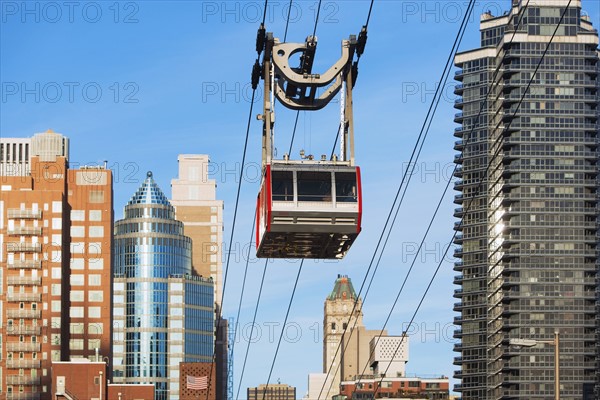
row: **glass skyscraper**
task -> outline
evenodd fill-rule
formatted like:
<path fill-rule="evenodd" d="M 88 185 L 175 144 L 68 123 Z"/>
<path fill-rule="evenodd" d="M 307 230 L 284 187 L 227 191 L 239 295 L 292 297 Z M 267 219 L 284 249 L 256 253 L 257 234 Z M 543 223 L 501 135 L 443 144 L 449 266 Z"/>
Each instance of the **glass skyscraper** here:
<path fill-rule="evenodd" d="M 114 355 L 113 378 L 116 383 L 150 383 L 155 385 L 155 400 L 179 399 L 179 362 L 211 362 L 214 348 L 214 285 L 212 279 L 193 275 L 191 260 L 192 243 L 190 238 L 183 235 L 183 224 L 174 218 L 175 211 L 148 171 L 147 177 L 125 207 L 124 218 L 115 223 L 114 252 Z"/>
<path fill-rule="evenodd" d="M 599 93 L 599 71 L 598 32 L 581 9 L 581 1 L 556 0 L 542 1 L 513 0 L 511 10 L 500 17 L 485 13 L 480 20 L 481 47 L 457 54 L 455 63 L 460 69 L 456 74 L 457 113 L 454 121 L 462 125 L 455 129 L 457 157 L 456 208 L 457 256 L 455 283 L 461 287 L 455 291 L 458 330 L 455 362 L 460 368 L 454 376 L 462 381 L 456 387 L 464 400 L 499 399 L 554 399 L 555 393 L 554 331 L 558 330 L 560 337 L 560 394 L 562 399 L 598 399 L 599 361 L 598 277 L 599 273 L 598 245 Z M 542 342 L 533 347 L 516 347 L 514 338 Z M 545 50 L 557 26 L 556 34 L 545 55 Z M 596 1 L 589 0 L 589 6 L 597 6 Z"/>

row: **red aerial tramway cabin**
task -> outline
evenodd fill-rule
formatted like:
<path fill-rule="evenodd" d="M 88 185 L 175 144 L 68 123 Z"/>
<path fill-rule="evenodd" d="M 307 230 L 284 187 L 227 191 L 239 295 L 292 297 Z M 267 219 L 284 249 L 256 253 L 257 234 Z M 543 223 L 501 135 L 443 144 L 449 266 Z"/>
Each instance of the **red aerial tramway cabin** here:
<path fill-rule="evenodd" d="M 257 49 L 264 50 L 262 67 L 256 61 L 253 73 L 253 88 L 262 77 L 264 83 L 263 114 L 258 117 L 263 121 L 262 166 L 263 177 L 257 201 L 256 224 L 256 236 L 257 258 L 342 259 L 361 231 L 362 209 L 361 177 L 360 170 L 354 163 L 354 145 L 352 107 L 352 89 L 357 73 L 356 63 L 352 63 L 355 54 L 362 53 L 366 39 L 366 27 L 362 30 L 358 40 L 352 34 L 348 40 L 342 40 L 342 55 L 334 65 L 322 74 L 313 74 L 311 70 L 317 43 L 316 37 L 309 36 L 305 43 L 281 43 L 261 26 L 257 39 Z M 325 107 L 340 92 L 340 123 L 339 127 L 340 149 L 339 157 L 333 153 L 328 161 L 325 155 L 315 160 L 312 155 L 305 157 L 301 150 L 301 160 L 291 160 L 287 154 L 280 160 L 273 159 L 274 123 L 274 108 L 275 98 L 286 107 L 294 110 L 315 111 Z M 300 67 L 289 66 L 290 56 L 300 53 Z"/>
<path fill-rule="evenodd" d="M 344 256 L 361 230 L 362 206 L 360 172 L 360 168 L 352 166 L 310 162 L 306 164 L 278 162 L 276 161 L 266 167 L 257 203 L 256 240 L 258 257 L 281 258 L 339 259 Z"/>

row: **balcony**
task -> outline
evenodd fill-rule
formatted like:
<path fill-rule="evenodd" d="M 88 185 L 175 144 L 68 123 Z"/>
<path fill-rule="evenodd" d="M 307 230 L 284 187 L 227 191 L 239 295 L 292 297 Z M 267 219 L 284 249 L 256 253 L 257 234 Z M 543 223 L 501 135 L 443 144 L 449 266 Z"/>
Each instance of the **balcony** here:
<path fill-rule="evenodd" d="M 462 140 L 457 140 L 459 141 L 455 141 L 454 146 L 454 150 L 461 151 L 464 149 L 464 141 Z"/>
<path fill-rule="evenodd" d="M 23 376 L 15 375 L 10 375 L 6 376 L 6 383 L 9 385 L 22 385 L 26 386 L 35 385 L 40 385 L 41 381 L 40 377 Z"/>
<path fill-rule="evenodd" d="M 454 79 L 460 81 L 464 80 L 463 79 L 464 71 L 462 70 L 458 70 L 454 72 L 456 73 L 455 74 Z"/>
<path fill-rule="evenodd" d="M 455 123 L 462 123 L 464 117 L 462 112 L 458 112 L 460 113 L 455 113 L 454 120 Z"/>
<path fill-rule="evenodd" d="M 42 229 L 41 227 L 16 227 L 7 231 L 8 235 L 41 235 Z"/>
<path fill-rule="evenodd" d="M 7 318 L 32 319 L 39 319 L 41 316 L 41 312 L 40 310 L 36 310 L 14 309 L 8 309 L 7 311 L 6 309 L 7 317 Z"/>
<path fill-rule="evenodd" d="M 7 264 L 9 270 L 10 269 L 41 269 L 41 261 L 39 260 L 27 260 L 23 261 L 19 260 L 15 260 L 12 264 Z"/>
<path fill-rule="evenodd" d="M 41 283 L 41 278 L 39 277 L 29 277 L 13 276 L 9 276 L 7 279 L 7 283 L 10 285 L 40 285 Z"/>
<path fill-rule="evenodd" d="M 454 237 L 453 243 L 458 245 L 462 245 L 463 243 L 463 234 L 461 233 L 456 233 L 456 235 Z"/>
<path fill-rule="evenodd" d="M 35 211 L 30 209 L 23 210 L 16 208 L 9 208 L 7 211 L 7 217 L 11 219 L 13 218 L 30 219 L 38 219 L 42 218 L 42 211 L 40 210 Z"/>
<path fill-rule="evenodd" d="M 458 95 L 462 95 L 464 89 L 464 85 L 461 83 L 460 84 L 456 84 L 454 90 L 454 94 Z"/>
<path fill-rule="evenodd" d="M 10 242 L 6 244 L 7 248 L 7 252 L 11 253 L 20 252 L 40 252 L 41 250 L 41 244 L 39 243 L 12 242 L 11 242 Z"/>
<path fill-rule="evenodd" d="M 6 334 L 11 335 L 40 335 L 41 333 L 41 327 L 37 326 L 8 325 L 6 328 Z"/>
<path fill-rule="evenodd" d="M 41 300 L 41 293 L 8 293 L 6 296 L 7 301 L 12 302 L 40 302 Z"/>
<path fill-rule="evenodd" d="M 30 360 L 20 359 L 18 360 L 7 360 L 6 363 L 6 367 L 9 368 L 17 369 L 24 368 L 40 368 L 42 363 L 38 360 Z"/>
<path fill-rule="evenodd" d="M 23 219 L 40 219 L 42 215 L 42 214 L 41 210 L 37 210 L 35 211 L 31 209 L 8 209 L 7 212 L 7 218 L 12 219 L 18 218 Z"/>
<path fill-rule="evenodd" d="M 25 386 L 38 385 L 40 384 L 41 380 L 39 376 L 33 377 L 34 376 L 8 375 L 6 378 L 6 385 L 21 385 Z M 27 394 L 33 394 L 32 392 Z M 24 392 L 20 394 L 25 394 Z"/>
<path fill-rule="evenodd" d="M 41 393 L 38 392 L 34 393 L 24 393 L 14 392 L 12 393 L 7 393 L 6 395 L 6 399 L 9 400 L 40 400 L 41 398 Z"/>
<path fill-rule="evenodd" d="M 7 351 L 26 352 L 39 352 L 41 348 L 41 347 L 40 343 L 35 343 L 13 342 L 7 342 L 6 345 Z"/>

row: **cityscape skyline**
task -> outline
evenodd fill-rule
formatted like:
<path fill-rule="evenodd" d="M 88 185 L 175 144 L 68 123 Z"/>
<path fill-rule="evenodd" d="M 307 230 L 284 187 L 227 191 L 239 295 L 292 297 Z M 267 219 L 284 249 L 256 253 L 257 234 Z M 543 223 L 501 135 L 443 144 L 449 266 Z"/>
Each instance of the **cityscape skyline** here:
<path fill-rule="evenodd" d="M 29 135 L 52 127 L 71 137 L 72 165 L 105 164 L 115 172 L 115 220 L 122 217 L 120 208 L 151 169 L 159 186 L 167 188 L 171 179 L 177 176 L 177 154 L 201 152 L 212 155 L 208 170 L 225 205 L 222 260 L 227 260 L 237 187 L 250 92 L 245 86 L 254 54 L 254 35 L 259 22 L 241 2 L 229 15 L 217 3 L 214 10 L 195 2 L 181 3 L 179 10 L 169 10 L 156 3 L 138 2 L 138 12 L 120 3 L 119 24 L 114 23 L 113 11 L 103 7 L 103 20 L 95 26 L 81 19 L 70 25 L 65 18 L 52 26 L 48 21 L 5 14 L 1 30 L 3 95 L 0 128 L 3 137 Z M 352 276 L 357 283 L 362 280 L 388 207 L 399 172 L 406 170 L 407 144 L 415 137 L 451 41 L 449 35 L 459 29 L 455 11 L 464 11 L 464 4 L 435 2 L 426 10 L 418 3 L 391 2 L 375 3 L 368 42 L 354 94 L 358 163 L 363 171 L 366 214 L 360 239 L 343 262 L 306 262 L 276 367 L 283 368 L 281 359 L 302 355 L 297 366 L 301 377 L 283 370 L 277 376 L 303 394 L 306 389 L 305 371 L 320 371 L 322 340 L 314 310 L 321 310 L 322 300 L 318 293 L 328 293 L 331 280 L 340 273 Z M 436 138 L 428 141 L 401 213 L 404 226 L 415 230 L 407 234 L 399 225 L 391 238 L 397 245 L 387 250 L 366 303 L 366 326 L 381 326 L 399 282 L 416 253 L 423 223 L 453 166 L 453 86 L 451 82 L 432 128 Z M 448 195 L 424 252 L 417 257 L 418 270 L 401 299 L 402 307 L 393 313 L 390 328 L 392 334 L 401 334 L 438 260 L 446 261 L 412 330 L 412 370 L 422 375 L 440 356 L 446 361 L 441 372 L 451 376 L 454 370 L 452 349 L 457 340 L 453 338 L 453 259 L 442 254 L 452 235 L 452 195 Z M 284 314 L 284 309 L 299 263 L 284 261 L 269 263 L 260 307 L 243 388 L 264 383 Z M 244 175 L 224 303 L 224 317 L 236 315 L 258 184 L 258 124 L 253 121 L 246 169 Z M 335 58 L 339 52 L 339 39 L 358 32 L 369 2 L 358 2 L 352 11 L 341 1 L 324 10 L 317 34 L 322 41 L 316 60 Z M 244 356 L 263 265 L 252 256 L 237 338 L 236 360 Z M 321 127 L 335 126 L 337 120 L 301 114 L 294 153 L 301 147 L 330 151 L 333 135 L 321 140 Z M 487 5 L 497 16 L 510 9 L 510 0 L 477 5 L 460 49 L 478 48 L 477 24 Z M 71 103 L 64 82 L 97 83 L 104 95 L 96 104 L 82 98 L 80 91 Z M 290 25 L 290 39 L 303 42 L 315 4 L 300 4 L 301 15 Z M 269 8 L 267 28 L 282 36 L 285 20 L 280 3 Z M 286 151 L 294 117 L 280 111 L 282 126 L 278 128 L 280 155 Z M 9 94 L 13 83 L 40 84 L 39 101 L 33 95 Z M 52 104 L 41 90 L 48 82 L 57 82 L 63 89 L 63 98 Z M 597 28 L 600 17 L 600 4 L 584 0 L 582 4 Z M 389 41 L 412 34 L 420 41 L 400 41 L 398 54 L 390 55 Z M 239 37 L 246 37 L 244 51 L 222 51 Z M 88 52 L 90 43 L 99 48 L 89 59 L 73 57 L 74 52 Z M 142 57 L 154 45 L 166 51 L 164 57 Z M 137 84 L 136 103 L 124 103 L 124 96 L 135 92 L 126 83 Z M 216 42 L 208 46 L 196 39 L 210 33 Z M 151 33 L 156 23 L 164 23 L 168 34 Z M 133 25 L 121 23 L 131 13 L 139 21 Z M 9 38 L 21 37 L 24 55 Z M 41 69 L 40 59 L 55 59 L 52 65 Z M 376 131 L 385 134 L 384 144 L 372 138 Z M 417 69 L 408 59 L 424 60 Z M 222 62 L 205 63 L 211 54 Z M 119 102 L 113 102 L 118 87 L 108 88 L 118 82 Z M 113 61 L 110 54 L 122 54 L 120 62 Z M 236 369 L 235 386 L 239 385 L 240 366 Z M 173 106 L 162 103 L 164 96 L 173 101 Z M 55 42 L 68 43 L 62 49 Z M 397 120 L 405 121 L 401 130 Z"/>

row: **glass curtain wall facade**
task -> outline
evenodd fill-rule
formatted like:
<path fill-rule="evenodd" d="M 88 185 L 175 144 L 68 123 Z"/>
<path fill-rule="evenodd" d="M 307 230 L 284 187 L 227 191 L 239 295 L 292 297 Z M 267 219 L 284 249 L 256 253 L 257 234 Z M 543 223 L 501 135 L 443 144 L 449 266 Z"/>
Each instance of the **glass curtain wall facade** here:
<path fill-rule="evenodd" d="M 191 239 L 183 235 L 183 223 L 174 219 L 174 209 L 149 172 L 146 179 L 125 207 L 124 218 L 115 223 L 114 252 L 114 379 L 116 383 L 150 383 L 155 385 L 155 400 L 173 399 L 178 397 L 179 361 L 211 361 L 213 349 L 214 305 L 214 287 L 212 280 L 192 276 L 191 253 L 192 246 Z"/>
<path fill-rule="evenodd" d="M 460 368 L 454 376 L 462 381 L 455 388 L 465 399 L 554 399 L 555 366 L 553 345 L 540 343 L 533 347 L 518 347 L 509 344 L 514 338 L 553 342 L 555 329 L 560 332 L 560 395 L 562 399 L 597 399 L 599 378 L 598 259 L 598 197 L 599 71 L 598 33 L 581 10 L 581 1 L 566 1 L 529 2 L 513 0 L 511 11 L 500 17 L 484 14 L 481 20 L 481 48 L 459 53 L 454 62 L 460 69 L 456 74 L 456 106 L 460 111 L 454 121 L 462 125 L 455 129 L 457 157 L 457 191 L 455 216 L 462 219 L 454 225 L 458 231 L 455 270 L 460 273 L 454 280 L 461 287 L 455 291 L 458 328 L 454 336 L 461 340 L 454 348 L 461 355 L 454 360 Z M 557 26 L 556 35 L 543 55 Z"/>

